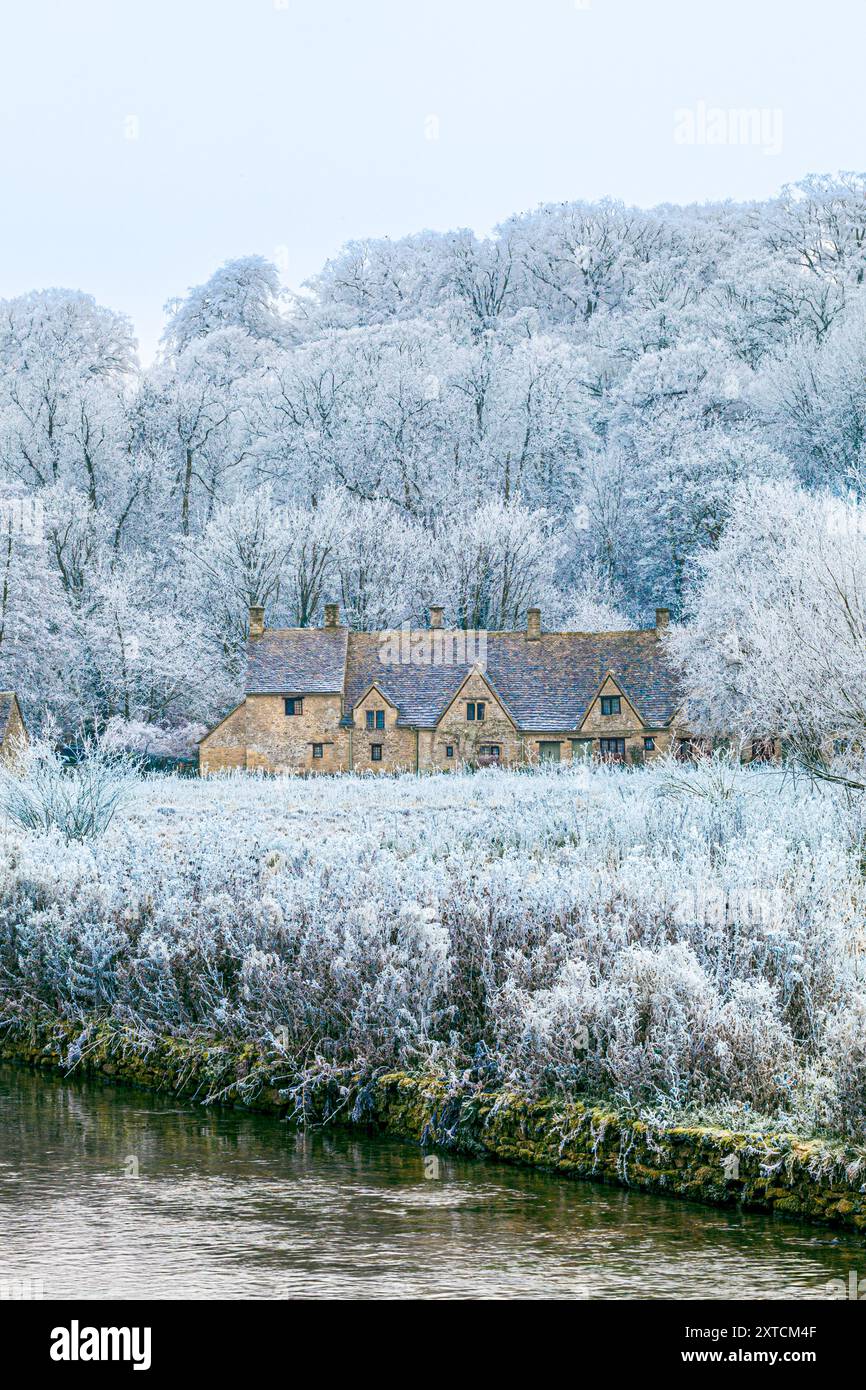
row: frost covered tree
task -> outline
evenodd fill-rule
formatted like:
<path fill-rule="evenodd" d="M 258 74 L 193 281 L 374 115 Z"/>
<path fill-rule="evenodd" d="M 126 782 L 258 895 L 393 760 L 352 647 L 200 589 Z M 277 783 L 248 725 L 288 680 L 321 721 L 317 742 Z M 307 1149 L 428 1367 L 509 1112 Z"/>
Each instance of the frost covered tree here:
<path fill-rule="evenodd" d="M 74 608 L 69 590 L 65 587 L 45 539 L 46 523 L 44 507 L 19 488 L 6 487 L 0 491 L 0 688 L 17 690 L 21 703 L 36 724 L 41 723 L 50 707 L 60 718 L 76 718 L 79 713 L 69 679 L 80 658 L 80 646 L 74 624 Z"/>
<path fill-rule="evenodd" d="M 6 683 L 26 692 L 27 715 L 50 709 L 63 724 L 161 719 L 164 737 L 200 717 L 201 700 L 190 684 L 155 674 L 152 697 L 122 675 L 122 658 L 97 651 L 109 596 L 131 626 L 183 624 L 188 642 L 202 653 L 213 695 L 236 688 L 248 605 L 255 590 L 280 622 L 315 623 L 327 598 L 340 599 L 346 620 L 362 628 L 422 616 L 430 602 L 444 602 L 453 623 L 522 624 L 527 606 L 542 606 L 548 626 L 596 627 L 646 621 L 658 602 L 682 612 L 725 542 L 738 496 L 799 481 L 807 492 L 866 495 L 866 174 L 810 177 L 766 202 L 635 209 L 611 201 L 552 204 L 508 219 L 485 238 L 465 229 L 350 242 L 296 295 L 283 295 L 275 267 L 259 255 L 232 259 L 170 306 L 159 359 L 142 371 L 128 320 L 79 291 L 46 289 L 0 303 L 0 485 L 43 510 L 44 528 L 28 565 L 17 534 L 5 549 L 6 612 L 27 639 L 4 638 Z M 31 599 L 52 615 L 43 636 L 28 628 Z"/>
<path fill-rule="evenodd" d="M 436 588 L 451 620 L 460 628 L 499 630 L 522 625 L 528 606 L 543 606 L 550 577 L 562 550 L 551 519 L 544 513 L 532 512 L 516 497 L 505 503 L 496 499 L 463 515 L 451 516 L 433 535 L 433 566 Z"/>
<path fill-rule="evenodd" d="M 735 496 L 727 528 L 717 548 L 702 555 L 686 609 L 687 623 L 670 635 L 670 650 L 683 670 L 690 696 L 689 713 L 696 727 L 720 734 L 739 733 L 747 737 L 781 736 L 791 754 L 814 774 L 865 788 L 866 709 L 866 507 L 857 500 L 846 501 L 825 493 L 812 495 L 792 483 L 746 485 Z"/>
<path fill-rule="evenodd" d="M 429 532 L 395 506 L 351 499 L 344 507 L 338 532 L 333 562 L 343 621 L 355 630 L 377 630 L 396 626 L 403 621 L 422 616 L 425 596 L 430 601 L 431 546 Z"/>
<path fill-rule="evenodd" d="M 178 354 L 154 368 L 143 384 L 138 407 L 138 446 L 155 468 L 167 471 L 173 526 L 186 536 L 205 524 L 235 478 L 250 449 L 246 412 L 249 378 L 255 374 L 258 360 L 256 346 L 247 335 L 237 328 L 224 328 L 200 339 L 196 337 Z"/>
<path fill-rule="evenodd" d="M 845 487 L 852 478 L 862 474 L 866 447 L 866 395 L 863 384 L 866 373 L 866 288 L 850 295 L 847 308 L 821 342 L 796 342 L 781 359 L 765 370 L 760 385 L 768 422 L 774 430 L 779 443 L 789 453 L 804 481 L 811 485 Z"/>
<path fill-rule="evenodd" d="M 286 511 L 276 506 L 271 489 L 264 485 L 249 494 L 220 504 L 204 531 L 188 546 L 184 585 L 192 610 L 197 614 L 202 633 L 213 651 L 222 653 L 236 675 L 248 632 L 249 606 L 258 604 L 267 608 L 269 622 L 276 627 L 286 615 L 281 604 L 287 584 L 290 554 L 296 534 L 289 525 Z"/>
<path fill-rule="evenodd" d="M 191 288 L 185 297 L 169 301 L 165 309 L 170 316 L 162 340 L 171 353 L 181 353 L 194 342 L 222 329 L 231 328 L 241 330 L 253 338 L 280 341 L 285 335 L 285 322 L 280 313 L 281 290 L 278 271 L 274 265 L 261 256 L 250 256 L 225 262 L 204 284 Z"/>
<path fill-rule="evenodd" d="M 600 631 L 623 631 L 632 628 L 634 624 L 627 612 L 621 598 L 604 573 L 588 568 L 579 575 L 572 589 L 564 593 L 556 606 L 543 615 L 549 627 L 565 631 L 587 632 Z"/>
<path fill-rule="evenodd" d="M 131 384 L 136 365 L 136 347 L 130 323 L 121 315 L 97 305 L 90 295 L 64 290 L 46 290 L 0 303 L 0 451 L 5 477 L 33 489 L 60 483 L 81 488 L 95 502 L 106 501 L 117 484 L 125 443 L 125 387 Z"/>

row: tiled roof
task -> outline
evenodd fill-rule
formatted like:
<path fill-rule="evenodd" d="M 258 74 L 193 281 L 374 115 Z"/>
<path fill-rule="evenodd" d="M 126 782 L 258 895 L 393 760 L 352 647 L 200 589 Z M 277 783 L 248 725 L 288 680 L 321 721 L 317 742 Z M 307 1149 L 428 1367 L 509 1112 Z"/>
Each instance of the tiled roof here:
<path fill-rule="evenodd" d="M 322 693 L 343 692 L 348 629 L 297 628 L 293 629 L 266 629 L 261 637 L 249 639 L 246 690 L 247 694 L 266 693 Z"/>
<path fill-rule="evenodd" d="M 674 715 L 681 697 L 655 630 L 605 633 L 548 633 L 529 641 L 523 631 L 487 633 L 486 676 L 520 729 L 528 731 L 576 731 L 605 676 L 611 671 L 648 726 L 661 727 Z M 450 665 L 382 664 L 379 652 L 389 650 L 380 633 L 349 633 L 345 630 L 295 629 L 283 631 L 267 630 L 262 638 L 252 640 L 248 693 L 323 693 L 342 689 L 345 663 L 345 717 L 374 681 L 399 710 L 399 725 L 428 727 L 435 725 L 474 664 L 472 660 Z M 429 629 L 409 633 L 409 648 L 430 637 Z"/>
<path fill-rule="evenodd" d="M 348 715 L 374 681 L 399 710 L 398 723 L 402 725 L 429 727 L 435 723 L 472 667 L 473 662 L 437 666 L 430 664 L 414 665 L 410 663 L 382 664 L 379 651 L 388 651 L 389 643 L 383 644 L 381 633 L 350 633 L 346 679 L 345 708 Z M 410 642 L 430 638 L 428 631 L 409 633 Z"/>
<path fill-rule="evenodd" d="M 680 700 L 673 672 L 665 660 L 659 638 L 654 630 L 607 633 L 550 633 L 528 642 L 523 633 L 491 634 L 488 638 L 488 673 L 520 726 L 527 730 L 569 730 L 577 727 L 606 675 L 611 671 L 647 725 L 655 727 L 666 723 L 675 712 Z"/>

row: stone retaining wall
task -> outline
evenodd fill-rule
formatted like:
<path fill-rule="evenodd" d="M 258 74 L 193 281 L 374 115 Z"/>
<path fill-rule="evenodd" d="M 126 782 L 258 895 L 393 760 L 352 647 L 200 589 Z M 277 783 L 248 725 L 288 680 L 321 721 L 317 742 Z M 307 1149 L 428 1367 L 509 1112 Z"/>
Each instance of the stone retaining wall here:
<path fill-rule="evenodd" d="M 727 1205 L 841 1227 L 866 1235 L 866 1150 L 783 1134 L 743 1133 L 700 1127 L 654 1125 L 601 1105 L 528 1100 L 518 1094 L 452 1090 L 440 1077 L 391 1074 L 367 1080 L 354 1076 L 346 1088 L 326 1088 L 305 1098 L 306 1114 L 314 1120 L 361 1126 L 414 1142 L 556 1171 L 569 1175 L 717 1205 Z M 0 1059 L 167 1091 L 203 1103 L 227 1103 L 285 1116 L 291 1109 L 292 1076 L 281 1075 L 278 1059 L 264 1059 L 252 1048 L 154 1039 L 96 1022 L 83 1037 L 81 1026 L 45 1021 L 10 1027 L 0 1038 Z"/>

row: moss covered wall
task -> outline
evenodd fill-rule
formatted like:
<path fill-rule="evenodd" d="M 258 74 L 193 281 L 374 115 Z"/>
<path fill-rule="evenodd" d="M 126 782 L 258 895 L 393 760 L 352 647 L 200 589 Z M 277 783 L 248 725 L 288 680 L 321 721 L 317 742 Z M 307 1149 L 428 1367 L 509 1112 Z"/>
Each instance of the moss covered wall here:
<path fill-rule="evenodd" d="M 847 1228 L 866 1236 L 866 1152 L 793 1136 L 741 1133 L 705 1128 L 654 1126 L 604 1107 L 548 1101 L 529 1101 L 517 1095 L 456 1092 L 438 1078 L 392 1074 L 365 1082 L 357 1076 L 347 1095 L 311 1095 L 308 1115 L 339 1124 L 359 1125 L 431 1147 L 444 1147 L 514 1163 L 537 1165 L 569 1175 L 717 1205 L 728 1205 Z M 0 1059 L 40 1067 L 85 1074 L 181 1095 L 202 1103 L 223 1102 L 284 1116 L 290 1109 L 287 1093 L 293 1078 L 280 1075 L 278 1060 L 261 1058 L 254 1049 L 146 1038 L 94 1023 L 80 1049 L 69 1050 L 81 1036 L 81 1026 L 47 1021 L 20 1026 L 0 1039 Z"/>

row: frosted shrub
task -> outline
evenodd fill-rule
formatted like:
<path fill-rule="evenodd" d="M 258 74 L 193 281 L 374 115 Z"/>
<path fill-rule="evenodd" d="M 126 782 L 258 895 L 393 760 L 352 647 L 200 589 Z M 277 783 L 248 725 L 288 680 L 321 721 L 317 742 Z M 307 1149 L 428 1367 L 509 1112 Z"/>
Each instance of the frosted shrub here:
<path fill-rule="evenodd" d="M 654 766 L 657 795 L 672 797 L 698 797 L 715 806 L 720 806 L 749 792 L 758 793 L 766 790 L 766 781 L 770 773 L 764 768 L 757 770 L 741 761 L 741 749 L 718 748 L 692 762 L 684 762 L 670 754 L 658 760 Z"/>
<path fill-rule="evenodd" d="M 829 1129 L 848 1130 L 854 1117 L 859 1117 L 862 1125 L 866 1116 L 866 991 L 860 991 L 835 1008 L 827 1019 L 822 1048 L 823 1074 L 826 1079 L 821 1090 L 820 1105 L 816 1121 Z"/>
<path fill-rule="evenodd" d="M 788 1096 L 782 1080 L 794 1063 L 793 1040 L 778 1010 L 772 990 L 765 982 L 736 981 L 725 1000 L 687 945 L 667 944 L 657 951 L 631 946 L 619 957 L 609 978 L 597 982 L 583 963 L 569 961 L 552 990 L 519 995 L 510 990 L 499 1041 L 502 1064 L 528 1089 L 536 1093 L 557 1089 L 567 1091 L 584 1088 L 650 1102 L 663 1098 L 683 1105 L 712 1103 L 732 1096 L 762 1109 L 777 1107 Z"/>
<path fill-rule="evenodd" d="M 35 740 L 21 752 L 14 768 L 0 764 L 0 812 L 26 830 L 41 831 L 57 830 L 67 840 L 85 840 L 105 832 L 118 808 L 132 795 L 137 778 L 137 765 L 132 757 L 105 749 L 93 742 L 86 743 L 75 764 L 66 764 L 49 740 Z"/>
<path fill-rule="evenodd" d="M 485 1084 L 508 1081 L 536 1094 L 591 1095 L 675 1108 L 751 1106 L 789 1124 L 820 1124 L 866 1139 L 866 1064 L 861 1043 L 866 994 L 860 955 L 865 888 L 842 794 L 754 770 L 728 796 L 659 793 L 662 779 L 652 770 L 564 769 L 515 774 L 496 768 L 474 776 L 289 779 L 143 779 L 100 837 L 80 842 L 43 828 L 0 827 L 0 1025 L 26 1021 L 35 1010 L 85 1021 L 98 1015 L 143 1032 L 251 1043 L 291 1078 L 435 1066 L 457 1078 L 476 1076 L 483 1057 Z"/>

